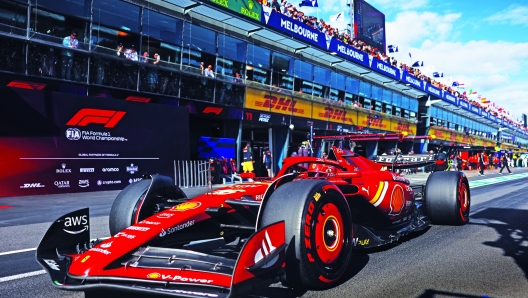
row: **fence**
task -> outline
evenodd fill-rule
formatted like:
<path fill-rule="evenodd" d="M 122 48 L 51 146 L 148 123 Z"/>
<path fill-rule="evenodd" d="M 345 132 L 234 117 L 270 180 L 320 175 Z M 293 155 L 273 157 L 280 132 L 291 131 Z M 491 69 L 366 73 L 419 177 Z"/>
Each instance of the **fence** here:
<path fill-rule="evenodd" d="M 208 186 L 211 179 L 210 166 L 208 161 L 202 160 L 179 160 L 174 162 L 174 171 L 175 175 L 174 180 L 177 185 L 184 188 L 195 187 L 203 187 Z"/>

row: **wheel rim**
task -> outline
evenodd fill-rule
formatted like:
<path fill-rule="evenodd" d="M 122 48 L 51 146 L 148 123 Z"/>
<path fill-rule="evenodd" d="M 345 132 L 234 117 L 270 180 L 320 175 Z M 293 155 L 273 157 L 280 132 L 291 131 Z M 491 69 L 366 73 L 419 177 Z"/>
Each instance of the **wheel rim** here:
<path fill-rule="evenodd" d="M 332 203 L 327 203 L 318 210 L 316 223 L 314 227 L 315 235 L 316 252 L 319 260 L 325 267 L 336 263 L 341 255 L 341 252 L 343 248 L 344 230 L 343 221 L 341 214 L 337 206 Z"/>
<path fill-rule="evenodd" d="M 467 189 L 465 183 L 461 183 L 459 191 L 458 202 L 459 200 L 459 209 L 461 218 L 464 219 L 468 216 L 469 206 L 469 198 Z"/>

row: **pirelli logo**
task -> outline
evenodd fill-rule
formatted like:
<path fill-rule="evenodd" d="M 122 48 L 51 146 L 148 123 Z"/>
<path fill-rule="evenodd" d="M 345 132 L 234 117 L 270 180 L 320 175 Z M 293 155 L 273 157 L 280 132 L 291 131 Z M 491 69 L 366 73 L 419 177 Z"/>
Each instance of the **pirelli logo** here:
<path fill-rule="evenodd" d="M 264 101 L 255 100 L 255 106 L 259 107 L 268 108 L 272 111 L 285 111 L 297 113 L 301 114 L 305 114 L 303 109 L 296 108 L 297 101 L 289 98 L 278 98 L 274 96 L 270 95 L 264 95 Z"/>
<path fill-rule="evenodd" d="M 332 120 L 348 122 L 352 120 L 351 119 L 347 117 L 347 111 L 346 111 L 342 109 L 336 109 L 329 107 L 325 107 L 325 111 L 324 113 L 320 112 L 318 117 L 328 118 L 326 119 Z"/>
<path fill-rule="evenodd" d="M 110 110 L 95 109 L 89 108 L 83 108 L 76 113 L 65 125 L 72 126 L 86 126 L 89 124 L 104 124 L 104 128 L 114 128 L 118 122 L 122 119 L 126 112 L 122 111 Z"/>

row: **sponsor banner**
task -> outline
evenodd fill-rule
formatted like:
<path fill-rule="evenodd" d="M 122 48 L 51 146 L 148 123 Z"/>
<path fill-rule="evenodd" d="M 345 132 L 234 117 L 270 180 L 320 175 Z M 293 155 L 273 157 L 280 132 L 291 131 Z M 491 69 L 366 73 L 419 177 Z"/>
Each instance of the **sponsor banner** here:
<path fill-rule="evenodd" d="M 383 119 L 382 113 L 368 113 L 358 112 L 358 126 L 364 129 L 373 129 L 384 130 L 388 131 L 390 128 L 390 119 L 384 118 Z"/>
<path fill-rule="evenodd" d="M 416 124 L 402 120 L 391 119 L 387 119 L 387 122 L 388 120 L 390 124 L 390 128 L 389 131 L 396 132 L 406 132 L 410 135 L 416 135 Z"/>
<path fill-rule="evenodd" d="M 378 72 L 379 72 L 391 78 L 396 80 L 400 80 L 401 76 L 400 75 L 401 70 L 397 68 L 395 68 L 388 64 L 377 59 L 376 59 L 369 55 L 368 57 L 369 59 L 370 67 Z"/>
<path fill-rule="evenodd" d="M 269 112 L 258 111 L 254 111 L 246 109 L 244 112 L 244 121 L 246 121 L 263 124 L 284 125 L 290 125 L 290 116 L 286 115 L 281 115 Z"/>
<path fill-rule="evenodd" d="M 0 87 L 4 100 L 0 102 L 0 108 L 18 117 L 0 119 L 0 125 L 10 128 L 8 135 L 0 133 L 0 149 L 4 158 L 0 159 L 0 168 L 10 170 L 0 172 L 0 196 L 12 196 L 122 189 L 130 179 L 149 173 L 158 173 L 171 176 L 173 172 L 173 160 L 189 159 L 189 143 L 188 112 L 184 108 L 172 106 L 140 103 L 109 98 L 101 98 L 54 92 L 48 92 L 5 87 Z M 160 151 L 155 148 L 167 149 Z"/>
<path fill-rule="evenodd" d="M 425 82 L 424 82 L 413 75 L 412 75 L 405 71 L 403 74 L 402 79 L 403 82 L 421 90 L 424 90 L 425 88 Z M 436 93 L 431 95 L 435 95 L 436 97 Z"/>
<path fill-rule="evenodd" d="M 471 110 L 470 108 L 471 112 L 472 112 L 478 115 L 480 115 L 480 108 L 476 106 L 472 105 L 471 106 Z"/>
<path fill-rule="evenodd" d="M 467 110 L 470 110 L 470 107 L 468 102 L 461 100 L 460 99 L 458 105 L 463 108 Z"/>
<path fill-rule="evenodd" d="M 448 131 L 436 128 L 431 128 L 428 135 L 433 136 L 433 135 L 437 138 L 433 139 L 440 142 L 449 142 L 453 145 L 468 146 L 476 146 L 495 147 L 495 141 L 482 138 L 474 136 L 470 136 L 464 133 L 457 132 L 453 131 Z"/>
<path fill-rule="evenodd" d="M 247 88 L 246 92 L 245 107 L 246 108 L 262 111 L 271 112 L 286 115 L 291 115 L 303 117 L 311 117 L 311 102 L 309 101 L 291 97 L 284 94 L 259 90 L 250 88 Z"/>
<path fill-rule="evenodd" d="M 228 9 L 242 15 L 256 20 L 260 22 L 262 17 L 262 5 L 258 2 L 260 1 L 248 0 L 209 0 L 211 2 Z"/>

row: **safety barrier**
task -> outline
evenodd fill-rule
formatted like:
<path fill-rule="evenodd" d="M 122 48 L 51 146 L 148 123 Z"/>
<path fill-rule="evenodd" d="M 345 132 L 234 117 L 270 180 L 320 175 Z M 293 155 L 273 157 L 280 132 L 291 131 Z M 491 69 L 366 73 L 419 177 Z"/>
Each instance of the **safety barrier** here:
<path fill-rule="evenodd" d="M 174 180 L 177 185 L 183 188 L 196 187 L 203 187 L 208 186 L 211 179 L 211 175 L 209 162 L 204 160 L 174 160 Z"/>

